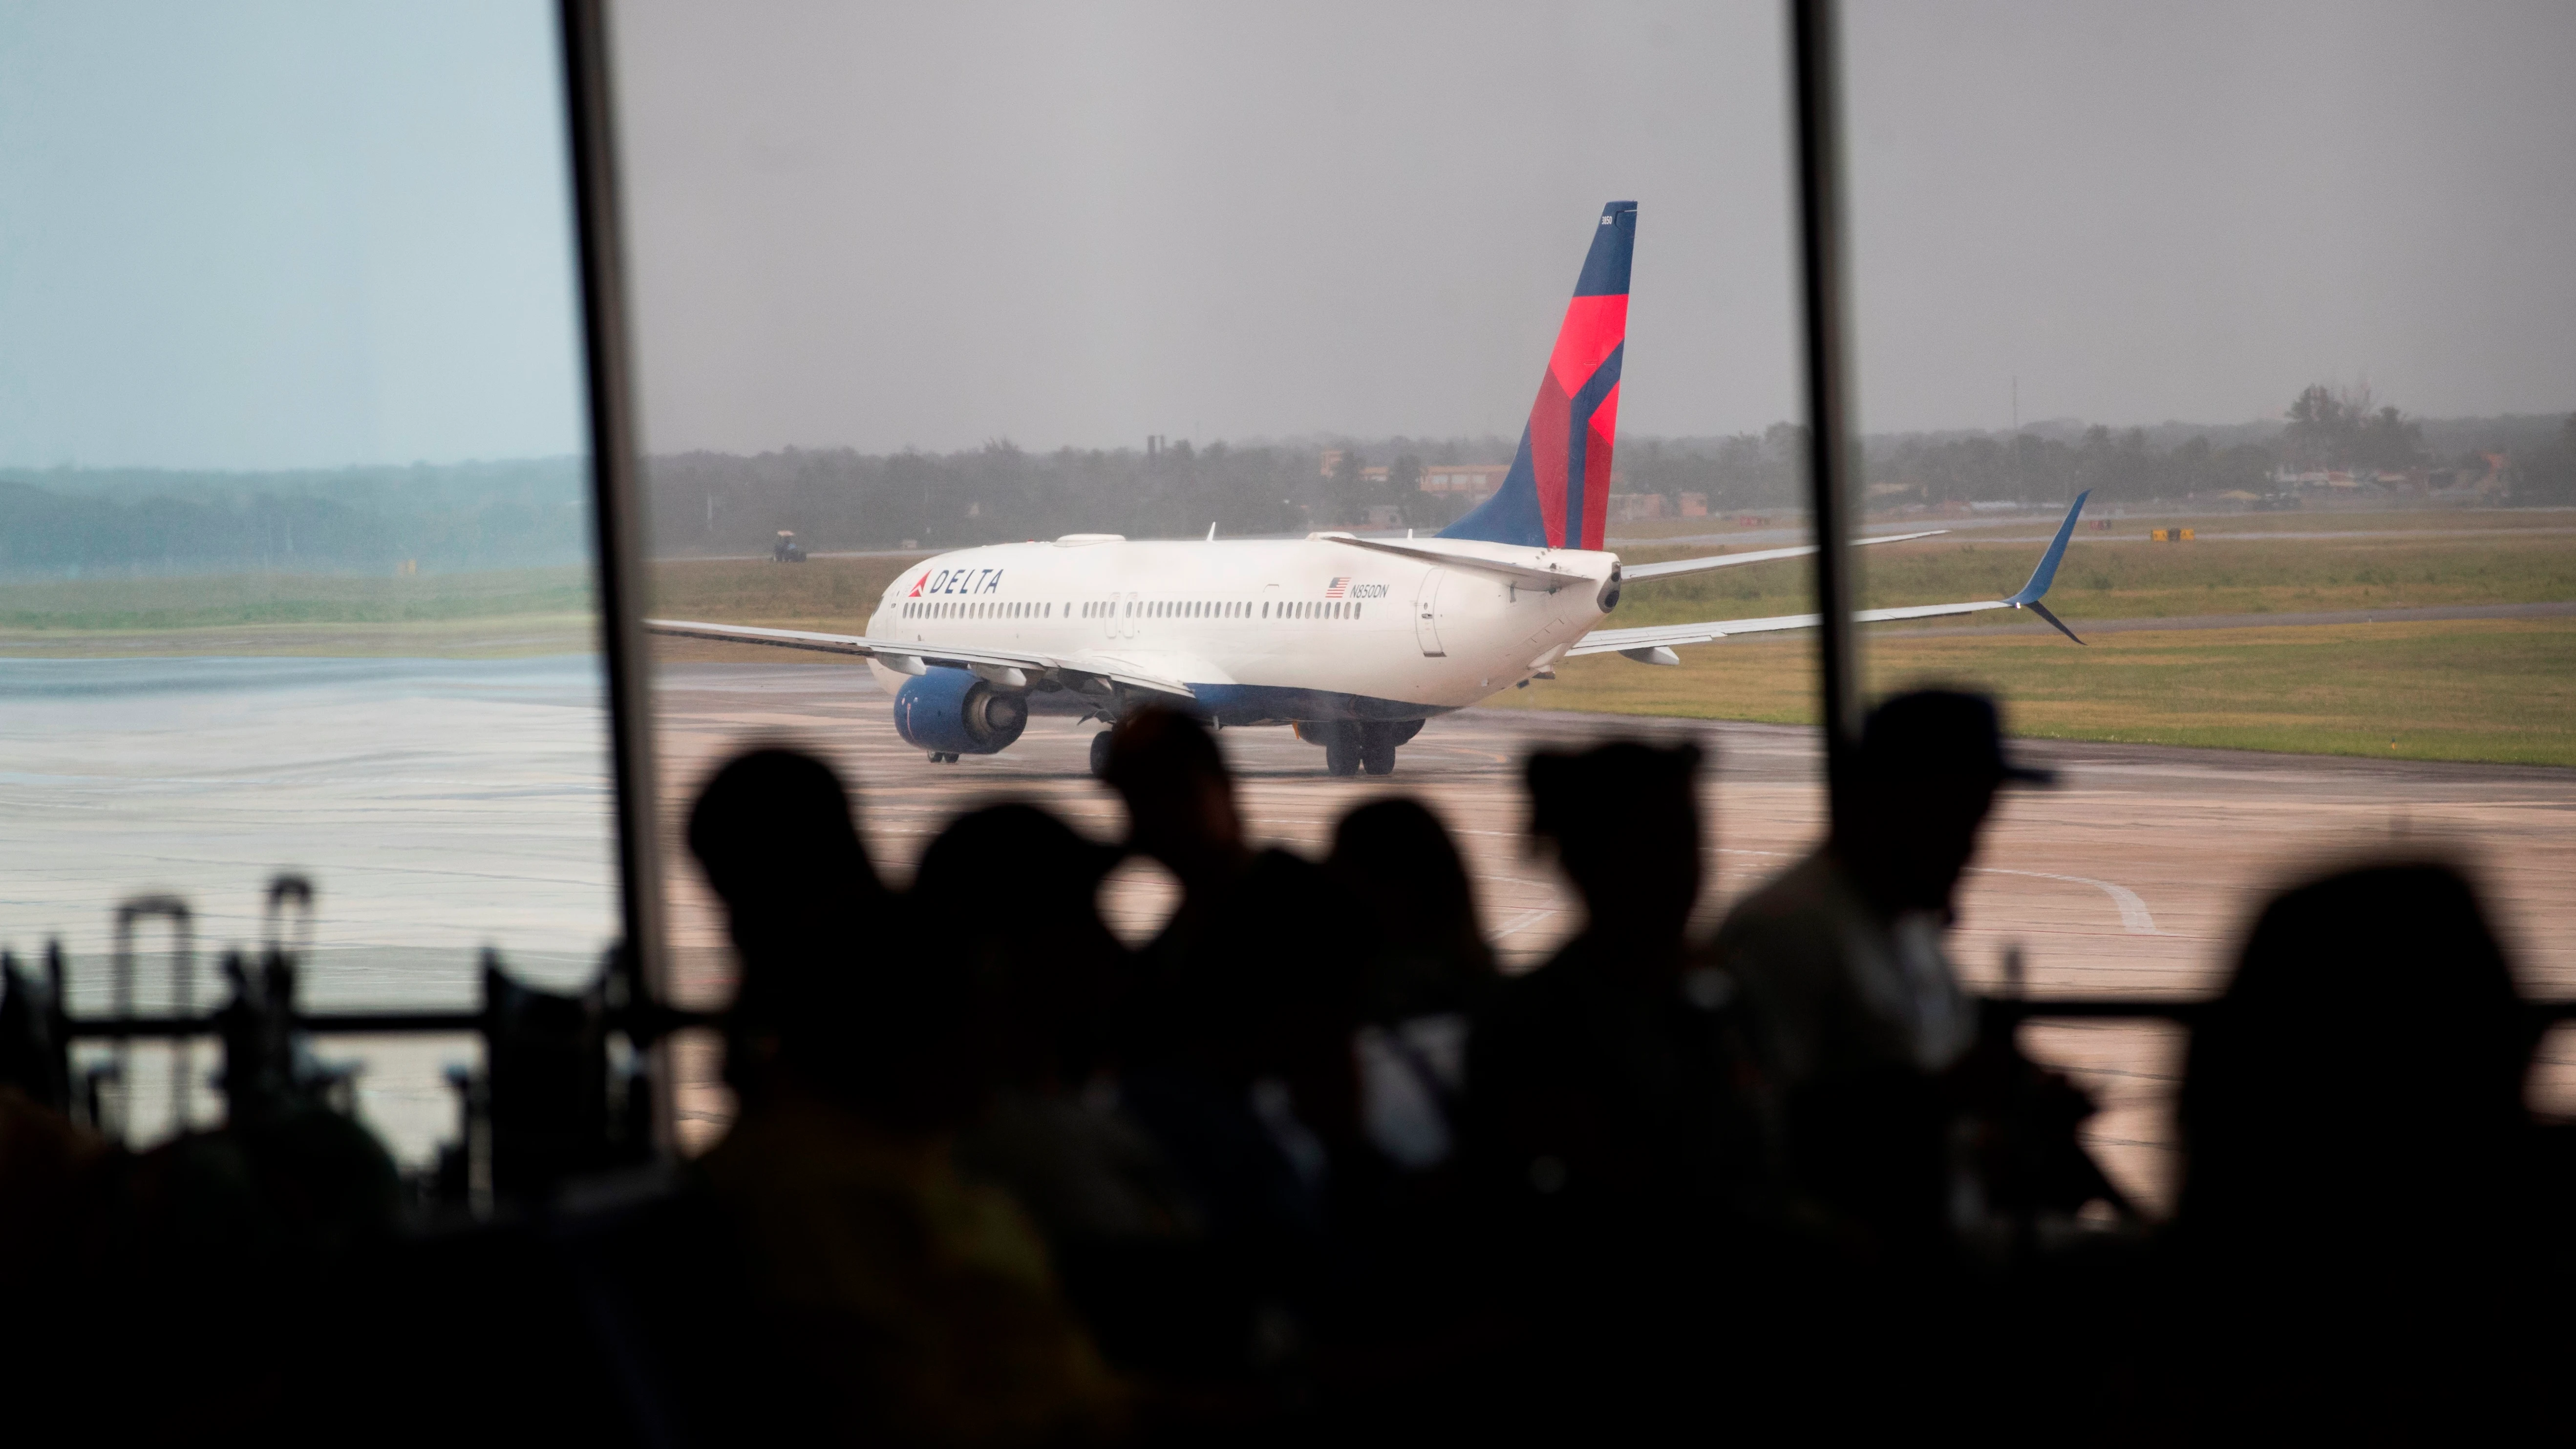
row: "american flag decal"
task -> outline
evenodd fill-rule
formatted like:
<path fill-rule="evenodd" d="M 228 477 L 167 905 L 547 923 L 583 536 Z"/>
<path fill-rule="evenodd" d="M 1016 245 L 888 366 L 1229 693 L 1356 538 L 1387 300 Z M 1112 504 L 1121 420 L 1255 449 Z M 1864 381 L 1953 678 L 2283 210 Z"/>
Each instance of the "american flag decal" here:
<path fill-rule="evenodd" d="M 1351 582 L 1351 576 L 1341 576 L 1333 578 L 1324 596 L 1329 600 L 1344 599 L 1348 587 Z"/>

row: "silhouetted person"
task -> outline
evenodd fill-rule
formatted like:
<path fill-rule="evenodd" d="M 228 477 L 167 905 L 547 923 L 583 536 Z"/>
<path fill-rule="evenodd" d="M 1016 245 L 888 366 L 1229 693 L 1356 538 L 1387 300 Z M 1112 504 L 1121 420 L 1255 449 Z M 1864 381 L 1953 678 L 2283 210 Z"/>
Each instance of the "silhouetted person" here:
<path fill-rule="evenodd" d="M 1365 1021 L 1358 1039 L 1364 1127 L 1380 1150 L 1406 1169 L 1427 1169 L 1447 1161 L 1456 1145 L 1468 1012 L 1498 980 L 1463 860 L 1446 828 L 1430 810 L 1410 799 L 1384 799 L 1354 809 L 1339 822 L 1326 869 L 1362 913 L 1353 924 L 1363 965 L 1358 1006 Z"/>
<path fill-rule="evenodd" d="M 1662 1406 L 1711 1367 L 1700 1347 L 1720 1263 L 1741 1245 L 1732 1223 L 1735 1178 L 1744 1154 L 1723 1003 L 1693 966 L 1684 933 L 1703 880 L 1697 748 L 1621 742 L 1577 754 L 1537 754 L 1527 765 L 1533 840 L 1548 845 L 1584 900 L 1583 929 L 1538 971 L 1503 982 L 1476 1014 L 1468 1042 L 1471 1154 L 1495 1233 L 1494 1267 L 1508 1274 L 1538 1331 L 1518 1395 L 1540 1395 L 1534 1413 L 1635 1413 Z"/>
<path fill-rule="evenodd" d="M 727 1075 L 738 1094 L 750 1099 L 766 1089 L 765 1076 L 787 1051 L 786 1036 L 809 1023 L 853 968 L 853 946 L 890 925 L 890 900 L 856 830 L 851 799 L 831 765 L 796 750 L 773 747 L 748 751 L 725 764 L 701 789 L 688 821 L 688 846 L 724 907 L 741 975 L 728 1016 Z M 815 1045 L 817 1057 L 838 1053 L 828 1039 Z"/>
<path fill-rule="evenodd" d="M 890 907 L 858 848 L 846 798 L 825 766 L 782 751 L 760 751 L 720 771 L 692 816 L 691 843 L 729 909 L 746 970 L 737 1037 L 762 1053 L 737 1122 L 695 1166 L 735 1244 L 754 1335 L 765 1354 L 733 1428 L 830 1439 L 917 1444 L 1017 1444 L 1077 1441 L 1118 1431 L 1126 1397 L 1061 1299 L 1042 1240 L 1008 1194 L 961 1179 L 952 1158 L 957 1132 L 977 1115 L 986 1085 L 976 1029 L 976 969 L 951 949 L 950 922 Z"/>
<path fill-rule="evenodd" d="M 1109 1030 L 1113 1010 L 1133 989 L 1130 955 L 1100 919 L 1098 883 L 1124 852 L 1086 840 L 1054 816 L 1027 804 L 1002 804 L 954 820 L 924 853 L 907 903 L 914 914 L 942 923 L 943 953 L 970 973 L 976 985 L 977 1044 L 991 1090 L 982 1116 L 960 1139 L 959 1160 L 969 1172 L 1007 1188 L 1043 1230 L 1073 1300 L 1121 1366 L 1150 1371 L 1189 1356 L 1214 1310 L 1207 1291 L 1203 1225 L 1184 1182 L 1151 1138 L 1120 1107 Z"/>
<path fill-rule="evenodd" d="M 2523 1096 L 2539 1033 L 2470 885 L 2446 866 L 2400 864 L 2345 871 L 2277 897 L 2255 924 L 2224 994 L 2194 1027 L 2179 1111 L 2187 1167 L 2172 1243 L 2181 1272 L 2166 1338 L 2174 1411 L 2186 1418 L 2211 1410 L 2369 1434 L 2480 1436 L 2516 1424 L 2564 1374 L 2564 1208 L 2542 1170 L 2541 1140 Z"/>
<path fill-rule="evenodd" d="M 1919 1258 L 1940 1253 L 1948 1225 L 1950 1106 L 1940 1077 L 1966 1056 L 1976 1039 L 1977 1021 L 1942 948 L 1956 890 L 1998 789 L 2010 782 L 2046 783 L 2050 776 L 2005 761 L 1995 707 L 1980 695 L 1928 690 L 1891 698 L 1870 713 L 1827 844 L 1737 904 L 1715 938 L 1711 956 L 1747 991 L 1776 1143 L 1789 1182 L 1791 1218 L 1863 1257 Z"/>
<path fill-rule="evenodd" d="M 1347 915 L 1328 876 L 1285 851 L 1249 849 L 1222 756 L 1204 727 L 1177 713 L 1150 709 L 1120 723 L 1103 776 L 1129 804 L 1132 848 L 1165 864 L 1182 882 L 1183 899 L 1166 927 L 1142 955 L 1140 988 L 1120 1016 L 1121 1102 L 1183 1173 L 1207 1226 L 1215 1259 L 1239 1296 L 1240 1312 L 1232 1331 L 1203 1336 L 1200 1374 L 1250 1373 L 1288 1394 L 1301 1369 L 1314 1314 L 1331 1294 L 1335 1268 L 1330 1216 L 1337 1164 L 1348 1165 L 1359 1140 L 1356 1079 L 1349 1042 L 1357 1017 L 1358 966 L 1339 925 Z"/>
<path fill-rule="evenodd" d="M 1386 798 L 1354 808 L 1339 821 L 1325 867 L 1353 909 L 1344 934 L 1360 967 L 1354 1001 L 1360 1125 L 1370 1152 L 1341 1177 L 1335 1224 L 1352 1265 L 1349 1291 L 1335 1313 L 1333 1332 L 1348 1375 L 1346 1422 L 1388 1432 L 1403 1424 L 1436 1434 L 1461 1432 L 1455 1403 L 1482 1391 L 1475 1378 L 1497 1339 L 1492 1263 L 1466 1228 L 1474 1211 L 1465 1164 L 1466 1055 L 1470 1017 L 1500 983 L 1466 866 L 1448 830 L 1433 812 L 1411 799 Z"/>

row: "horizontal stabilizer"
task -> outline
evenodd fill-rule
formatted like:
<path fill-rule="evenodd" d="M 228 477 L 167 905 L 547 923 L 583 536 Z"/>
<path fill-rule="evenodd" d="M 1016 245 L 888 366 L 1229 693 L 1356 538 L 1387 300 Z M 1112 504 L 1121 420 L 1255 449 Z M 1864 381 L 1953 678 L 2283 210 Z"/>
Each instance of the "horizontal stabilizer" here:
<path fill-rule="evenodd" d="M 1528 586 L 1549 589 L 1594 582 L 1590 576 L 1552 565 L 1522 565 L 1412 541 L 1403 542 L 1363 538 L 1345 533 L 1321 533 L 1309 537 L 1396 556 L 1436 563 L 1446 567 L 1484 572 Z"/>

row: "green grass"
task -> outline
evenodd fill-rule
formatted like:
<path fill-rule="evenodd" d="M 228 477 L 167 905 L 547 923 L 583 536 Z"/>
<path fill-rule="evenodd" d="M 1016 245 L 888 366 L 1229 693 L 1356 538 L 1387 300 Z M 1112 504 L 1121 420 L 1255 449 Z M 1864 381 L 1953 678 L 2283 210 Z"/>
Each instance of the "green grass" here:
<path fill-rule="evenodd" d="M 161 631 L 251 625 L 388 624 L 585 613 L 593 608 L 589 571 L 581 566 L 441 575 L 391 576 L 322 576 L 270 574 L 129 578 L 98 577 L 0 584 L 0 631 Z"/>
<path fill-rule="evenodd" d="M 1875 692 L 1935 678 L 1990 688 L 2006 701 L 2015 731 L 2030 735 L 2344 754 L 2576 765 L 2576 620 L 2474 620 L 2318 627 L 2105 633 L 2081 649 L 2053 635 L 1910 637 L 1903 628 L 1869 630 L 1863 657 Z M 95 579 L 0 585 L 0 654 L 134 653 L 511 654 L 591 647 L 587 573 L 565 569 L 408 578 Z M 2091 538 L 2070 552 L 2050 601 L 2081 632 L 2085 620 L 2576 599 L 2576 534 L 2444 540 L 2280 540 L 2169 545 Z M 1801 633 L 1686 648 L 1681 669 L 1642 667 L 1613 656 L 1566 661 L 1558 679 L 1498 697 L 1498 705 L 1801 723 L 1813 719 L 1812 638 Z M 855 631 L 908 559 L 825 559 L 795 566 L 728 560 L 655 562 L 649 571 L 650 610 L 659 615 Z M 2040 547 L 1943 540 L 1868 551 L 1867 601 L 1883 605 L 1998 596 L 2020 586 Z M 1806 568 L 1793 561 L 1633 587 L 1615 619 L 1621 625 L 1804 612 L 1810 605 Z M 2413 524 L 2459 524 L 2458 516 L 2411 514 Z M 2290 520 L 2344 526 L 2349 515 Z M 1689 549 L 1629 550 L 1636 559 Z M 1970 620 L 2023 620 L 2000 610 Z"/>
<path fill-rule="evenodd" d="M 753 560 L 660 560 L 648 565 L 649 609 L 656 616 L 853 633 L 862 627 L 888 584 L 923 556 L 844 559 L 817 559 L 793 566 Z"/>
<path fill-rule="evenodd" d="M 588 569 L 568 567 L 409 577 L 260 574 L 194 577 L 92 578 L 0 584 L 0 656 L 74 657 L 116 655 L 266 654 L 458 657 L 510 657 L 596 648 L 595 606 Z"/>
<path fill-rule="evenodd" d="M 1873 696 L 1926 682 L 1961 683 L 1991 691 L 2004 701 L 2012 732 L 2030 736 L 2418 759 L 2576 765 L 2576 620 L 2447 621 L 2104 634 L 2084 649 L 2052 636 L 1909 638 L 1899 632 L 1872 631 L 1864 645 L 1866 683 Z M 1809 635 L 1733 640 L 1683 651 L 1682 668 L 1646 667 L 1609 655 L 1565 661 L 1557 679 L 1507 693 L 1492 702 L 1512 707 L 1813 723 L 1815 681 Z"/>

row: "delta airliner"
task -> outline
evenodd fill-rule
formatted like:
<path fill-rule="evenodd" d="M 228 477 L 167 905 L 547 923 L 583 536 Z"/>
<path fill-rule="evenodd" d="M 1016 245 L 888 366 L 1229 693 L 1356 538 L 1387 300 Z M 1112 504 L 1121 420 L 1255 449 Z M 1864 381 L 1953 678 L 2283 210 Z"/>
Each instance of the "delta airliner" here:
<path fill-rule="evenodd" d="M 937 763 L 1006 750 L 1036 713 L 1113 721 L 1146 704 L 1180 709 L 1219 727 L 1286 726 L 1322 748 L 1331 774 L 1391 773 L 1397 749 L 1432 718 L 1543 676 L 1563 657 L 1614 652 L 1644 664 L 1678 664 L 1674 649 L 1739 634 L 1813 627 L 1815 615 L 1602 629 L 1628 584 L 1803 555 L 1812 545 L 1624 567 L 1604 546 L 1636 207 L 1620 201 L 1605 206 L 1507 478 L 1495 494 L 1436 537 L 1396 540 L 1333 532 L 1280 540 L 1130 541 L 1107 533 L 957 550 L 912 567 L 887 588 L 861 636 L 682 621 L 648 620 L 655 633 L 859 656 L 895 697 L 895 729 Z M 1859 612 L 1862 621 L 1922 618 L 2004 608 L 2029 609 L 2075 638 L 2042 603 L 2085 500 L 2079 495 L 2025 587 L 2010 598 Z M 1092 742 L 1095 769 L 1105 755 L 1106 733 Z M 1862 540 L 1874 544 L 1931 536 L 1918 533 Z"/>

